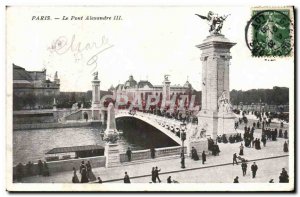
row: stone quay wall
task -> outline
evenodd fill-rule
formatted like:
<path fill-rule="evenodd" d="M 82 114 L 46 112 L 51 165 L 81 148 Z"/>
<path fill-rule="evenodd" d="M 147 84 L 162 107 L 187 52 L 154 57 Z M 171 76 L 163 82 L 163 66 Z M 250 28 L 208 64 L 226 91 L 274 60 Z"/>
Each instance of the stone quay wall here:
<path fill-rule="evenodd" d="M 172 156 L 176 155 L 180 156 L 180 155 L 182 148 L 181 146 L 175 146 L 175 147 L 157 148 L 155 150 L 155 158 L 170 156 Z M 150 149 L 145 150 L 133 151 L 132 150 L 131 160 L 133 161 L 140 160 L 151 159 L 151 154 Z M 128 158 L 126 154 L 127 153 L 121 153 L 120 156 L 120 161 L 121 163 L 126 162 L 128 162 Z M 184 147 L 184 151 L 186 155 L 187 152 L 187 147 Z"/>
<path fill-rule="evenodd" d="M 43 123 L 25 124 L 13 124 L 13 130 L 27 130 L 40 129 L 44 129 L 61 128 L 65 128 L 78 127 L 95 126 L 102 124 L 99 122 L 101 121 L 90 121 L 86 122 L 82 121 L 83 122 L 74 122 L 56 123 Z"/>
<path fill-rule="evenodd" d="M 67 171 L 72 171 L 73 167 L 75 167 L 77 171 L 78 172 L 79 172 L 79 168 L 82 161 L 85 161 L 86 164 L 88 160 L 89 161 L 91 162 L 92 168 L 105 167 L 106 157 L 104 156 L 96 156 L 98 157 L 80 158 L 76 159 L 72 159 L 56 161 L 47 162 L 48 167 L 49 169 L 50 175 L 50 177 L 52 173 Z M 38 167 L 37 163 L 34 163 L 32 167 L 32 172 L 31 176 L 38 175 Z M 14 166 L 13 169 L 13 174 L 15 178 L 16 172 L 16 166 Z M 24 176 L 28 176 L 28 174 L 26 174 L 26 168 L 24 165 Z M 73 174 L 70 174 L 70 179 L 71 179 Z"/>

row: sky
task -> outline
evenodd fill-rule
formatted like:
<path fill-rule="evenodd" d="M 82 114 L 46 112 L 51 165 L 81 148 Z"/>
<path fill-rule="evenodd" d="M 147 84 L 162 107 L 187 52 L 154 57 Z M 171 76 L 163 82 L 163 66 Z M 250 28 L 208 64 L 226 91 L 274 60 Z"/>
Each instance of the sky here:
<path fill-rule="evenodd" d="M 222 33 L 232 42 L 237 44 L 231 48 L 230 79 L 230 89 L 244 90 L 262 88 L 271 88 L 275 86 L 293 87 L 294 64 L 292 57 L 269 59 L 252 57 L 245 41 L 245 26 L 251 15 L 251 11 L 249 7 L 166 7 L 47 7 L 23 7 L 11 7 L 7 9 L 7 68 L 11 69 L 12 62 L 28 70 L 41 70 L 46 67 L 48 76 L 51 80 L 56 70 L 61 81 L 61 91 L 84 91 L 91 90 L 92 73 L 98 70 L 102 90 L 107 90 L 111 85 L 115 86 L 119 83 L 124 83 L 131 74 L 137 80 L 148 80 L 154 85 L 161 85 L 165 74 L 169 74 L 172 85 L 178 84 L 183 85 L 187 78 L 196 90 L 201 90 L 202 65 L 200 59 L 201 51 L 194 46 L 202 43 L 209 34 L 209 26 L 207 22 L 194 15 L 197 14 L 206 15 L 210 10 L 221 15 L 230 14 L 223 25 Z M 121 20 L 70 20 L 72 16 L 84 19 L 88 16 L 99 17 L 107 17 L 121 16 Z M 50 16 L 51 20 L 34 20 L 41 16 Z M 61 20 L 65 16 L 69 20 Z"/>

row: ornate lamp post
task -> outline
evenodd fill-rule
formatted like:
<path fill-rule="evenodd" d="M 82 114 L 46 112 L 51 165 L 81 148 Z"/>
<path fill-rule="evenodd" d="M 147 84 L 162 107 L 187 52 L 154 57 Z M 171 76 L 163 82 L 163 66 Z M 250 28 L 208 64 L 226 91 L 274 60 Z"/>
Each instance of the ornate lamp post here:
<path fill-rule="evenodd" d="M 182 123 L 181 125 L 180 123 L 181 133 L 182 148 L 181 153 L 181 168 L 185 168 L 185 163 L 184 148 L 184 142 L 186 139 L 186 131 L 185 133 L 186 128 L 186 124 L 184 123 Z"/>

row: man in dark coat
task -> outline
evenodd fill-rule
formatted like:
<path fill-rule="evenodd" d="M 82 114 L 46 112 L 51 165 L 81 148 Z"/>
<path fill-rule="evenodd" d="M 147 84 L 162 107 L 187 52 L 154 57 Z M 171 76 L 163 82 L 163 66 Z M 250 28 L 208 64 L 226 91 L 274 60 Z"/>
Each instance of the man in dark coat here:
<path fill-rule="evenodd" d="M 287 139 L 288 139 L 288 133 L 286 129 L 284 133 L 284 138 Z"/>
<path fill-rule="evenodd" d="M 130 179 L 127 173 L 128 172 L 125 172 L 124 181 L 124 183 L 130 183 Z"/>
<path fill-rule="evenodd" d="M 285 141 L 283 150 L 284 152 L 288 152 L 288 145 L 286 141 Z"/>
<path fill-rule="evenodd" d="M 154 174 L 155 180 L 158 179 L 158 182 L 161 183 L 161 181 L 159 177 L 159 173 L 161 170 L 160 168 L 159 171 L 157 165 L 154 171 Z"/>
<path fill-rule="evenodd" d="M 258 167 L 255 162 L 254 162 L 251 167 L 252 174 L 252 178 L 255 178 L 257 170 L 258 170 Z"/>
<path fill-rule="evenodd" d="M 204 164 L 206 160 L 206 156 L 205 151 L 203 151 L 202 156 L 202 164 Z"/>
<path fill-rule="evenodd" d="M 152 170 L 151 175 L 152 173 L 152 183 L 156 183 L 156 176 L 155 167 L 153 167 Z"/>
<path fill-rule="evenodd" d="M 128 156 L 128 160 L 130 163 L 131 159 L 131 156 L 132 152 L 129 146 L 126 152 L 127 158 Z"/>
<path fill-rule="evenodd" d="M 241 167 L 242 167 L 243 175 L 244 177 L 246 175 L 247 167 L 247 163 L 244 161 L 243 160 Z"/>
<path fill-rule="evenodd" d="M 151 154 L 151 158 L 154 159 L 155 157 L 155 153 L 156 151 L 154 147 L 153 146 L 150 150 Z"/>
<path fill-rule="evenodd" d="M 233 166 L 236 162 L 236 165 L 238 165 L 237 158 L 237 156 L 235 152 L 233 155 Z"/>

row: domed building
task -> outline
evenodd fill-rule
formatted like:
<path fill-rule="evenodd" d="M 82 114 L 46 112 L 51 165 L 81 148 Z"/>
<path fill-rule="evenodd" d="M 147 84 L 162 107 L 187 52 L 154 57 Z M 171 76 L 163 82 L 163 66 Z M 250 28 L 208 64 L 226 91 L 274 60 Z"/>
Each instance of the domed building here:
<path fill-rule="evenodd" d="M 192 93 L 193 89 L 191 84 L 187 81 L 186 82 L 183 86 L 179 85 L 170 85 L 171 83 L 165 75 L 165 79 L 162 84 L 163 85 L 154 85 L 150 82 L 147 80 L 140 80 L 138 83 L 131 74 L 128 80 L 123 84 L 118 84 L 114 90 L 113 91 L 114 96 L 115 98 L 119 95 L 125 95 L 128 97 L 128 101 L 133 101 L 136 96 L 140 96 L 143 100 L 147 100 L 147 99 L 149 95 L 154 95 L 162 97 L 160 98 L 168 97 L 169 100 L 173 95 L 177 96 L 181 94 L 187 94 Z"/>

